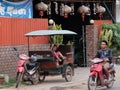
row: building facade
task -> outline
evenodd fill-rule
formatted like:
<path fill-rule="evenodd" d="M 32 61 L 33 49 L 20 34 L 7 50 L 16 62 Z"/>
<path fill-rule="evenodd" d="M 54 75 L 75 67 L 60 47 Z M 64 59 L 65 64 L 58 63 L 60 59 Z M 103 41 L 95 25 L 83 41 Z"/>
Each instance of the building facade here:
<path fill-rule="evenodd" d="M 0 10 L 1 17 L 0 18 L 0 24 L 1 30 L 0 41 L 1 39 L 0 46 L 0 73 L 5 74 L 9 74 L 10 77 L 14 78 L 15 76 L 15 72 L 18 58 L 14 57 L 15 52 L 13 51 L 13 47 L 17 47 L 21 54 L 22 53 L 27 53 L 27 43 L 26 45 L 27 40 L 24 36 L 24 34 L 30 31 L 41 29 L 48 29 L 48 22 L 49 18 L 54 20 L 56 24 L 60 24 L 62 25 L 62 29 L 65 29 L 73 31 L 79 34 L 75 36 L 64 36 L 64 40 L 63 43 L 67 45 L 68 41 L 72 41 L 74 42 L 75 50 L 75 63 L 79 65 L 80 66 L 87 66 L 87 61 L 89 57 L 87 56 L 94 56 L 96 50 L 97 50 L 98 34 L 100 30 L 101 30 L 100 25 L 106 22 L 110 23 L 115 22 L 116 22 L 115 17 L 117 15 L 115 10 L 116 4 L 115 5 L 115 0 L 41 0 L 43 4 L 38 0 L 29 0 L 27 1 L 32 1 L 32 9 L 26 9 L 28 12 L 26 15 L 23 9 L 17 12 L 15 8 L 10 9 L 6 11 L 3 10 L 2 7 L 8 8 L 8 6 L 6 6 L 5 2 L 9 5 L 11 5 L 7 2 L 23 2 L 26 0 L 0 0 L 1 5 Z M 32 46 L 31 48 L 36 50 L 40 50 L 46 45 L 42 46 L 41 44 L 48 44 L 48 40 L 45 38 L 37 38 L 36 42 L 31 41 Z M 27 17 L 28 18 L 32 13 L 33 15 L 30 20 L 25 17 L 22 17 L 16 16 L 16 13 L 19 14 L 24 13 L 21 15 L 25 16 L 27 15 Z M 90 20 L 95 20 L 95 21 L 94 25 L 91 25 Z M 43 7 L 45 8 L 41 8 L 40 5 Z M 1 12 L 2 9 L 4 13 Z M 47 6 L 47 11 L 46 8 L 46 4 Z M 13 13 L 11 15 L 10 11 L 11 12 Z M 93 39 L 92 35 L 93 36 L 95 37 Z M 92 46 L 96 46 L 94 47 L 90 47 Z M 25 6 L 21 7 L 24 8 L 24 7 Z M 90 43 L 91 46 L 89 46 Z M 96 25 L 98 26 L 93 26 Z M 7 35 L 6 37 L 4 36 Z"/>

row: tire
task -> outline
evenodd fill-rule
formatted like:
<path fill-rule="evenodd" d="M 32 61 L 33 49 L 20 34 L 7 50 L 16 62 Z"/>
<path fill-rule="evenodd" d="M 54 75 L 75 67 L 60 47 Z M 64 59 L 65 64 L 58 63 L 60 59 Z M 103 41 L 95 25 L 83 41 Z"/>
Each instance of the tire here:
<path fill-rule="evenodd" d="M 110 82 L 107 86 L 107 88 L 112 88 L 114 83 L 114 73 L 111 73 L 109 78 L 109 82 Z"/>
<path fill-rule="evenodd" d="M 73 70 L 71 66 L 67 66 L 65 72 L 65 77 L 64 75 L 66 82 L 68 82 L 72 81 L 72 76 Z"/>
<path fill-rule="evenodd" d="M 39 72 L 37 70 L 32 76 L 31 84 L 32 83 L 34 85 L 38 84 L 39 80 Z"/>
<path fill-rule="evenodd" d="M 16 86 L 14 87 L 18 88 L 20 81 L 21 81 L 22 73 L 19 72 L 17 75 L 16 82 Z"/>
<path fill-rule="evenodd" d="M 88 90 L 96 90 L 97 86 L 97 77 L 93 76 L 90 76 L 88 80 Z"/>
<path fill-rule="evenodd" d="M 44 81 L 46 76 L 44 72 L 45 71 L 40 71 L 39 74 L 39 82 L 43 82 Z"/>

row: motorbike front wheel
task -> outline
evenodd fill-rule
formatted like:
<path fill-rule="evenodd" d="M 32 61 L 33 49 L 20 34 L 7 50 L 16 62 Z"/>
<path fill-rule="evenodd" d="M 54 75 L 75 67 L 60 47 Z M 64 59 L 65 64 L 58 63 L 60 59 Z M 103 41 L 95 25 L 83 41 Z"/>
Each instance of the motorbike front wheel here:
<path fill-rule="evenodd" d="M 114 73 L 111 73 L 109 77 L 109 85 L 108 83 L 107 88 L 112 88 L 115 80 L 114 79 Z"/>
<path fill-rule="evenodd" d="M 17 74 L 16 81 L 16 87 L 17 89 L 21 80 L 22 74 L 23 73 L 18 72 Z"/>
<path fill-rule="evenodd" d="M 88 80 L 88 90 L 96 90 L 97 86 L 97 77 L 93 76 L 90 76 Z"/>
<path fill-rule="evenodd" d="M 38 81 L 39 77 L 39 72 L 37 70 L 32 76 L 31 84 L 32 83 L 34 85 L 38 84 L 39 80 Z"/>

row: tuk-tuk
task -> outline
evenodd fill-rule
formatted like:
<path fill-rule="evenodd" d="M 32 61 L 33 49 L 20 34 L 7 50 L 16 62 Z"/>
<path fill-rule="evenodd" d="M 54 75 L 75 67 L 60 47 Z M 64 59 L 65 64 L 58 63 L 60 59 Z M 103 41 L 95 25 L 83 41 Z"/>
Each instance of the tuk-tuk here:
<path fill-rule="evenodd" d="M 39 79 L 40 81 L 44 81 L 46 76 L 49 75 L 62 75 L 63 79 L 64 77 L 66 81 L 69 82 L 72 80 L 72 76 L 74 75 L 74 64 L 73 66 L 74 62 L 74 48 L 73 46 L 63 45 L 59 45 L 59 49 L 58 47 L 59 51 L 67 58 L 63 61 L 63 64 L 58 66 L 56 64 L 56 60 L 52 52 L 51 53 L 51 49 L 47 50 L 40 50 L 38 51 L 30 50 L 30 46 L 29 39 L 30 39 L 29 37 L 47 36 L 56 35 L 74 35 L 78 34 L 72 31 L 66 30 L 38 30 L 36 31 L 30 32 L 24 35 L 27 37 L 28 37 L 28 52 L 30 56 L 34 54 L 38 55 L 37 56 L 37 61 L 39 65 L 40 75 Z"/>

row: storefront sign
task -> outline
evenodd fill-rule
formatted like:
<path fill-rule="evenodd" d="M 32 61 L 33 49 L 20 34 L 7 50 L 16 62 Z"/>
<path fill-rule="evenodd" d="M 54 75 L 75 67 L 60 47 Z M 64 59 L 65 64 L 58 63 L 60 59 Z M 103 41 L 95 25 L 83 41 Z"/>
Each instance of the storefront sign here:
<path fill-rule="evenodd" d="M 0 0 L 0 16 L 9 17 L 24 18 L 32 18 L 33 16 L 32 1 L 33 0 L 27 0 L 20 2 L 11 2 L 3 0 Z"/>

